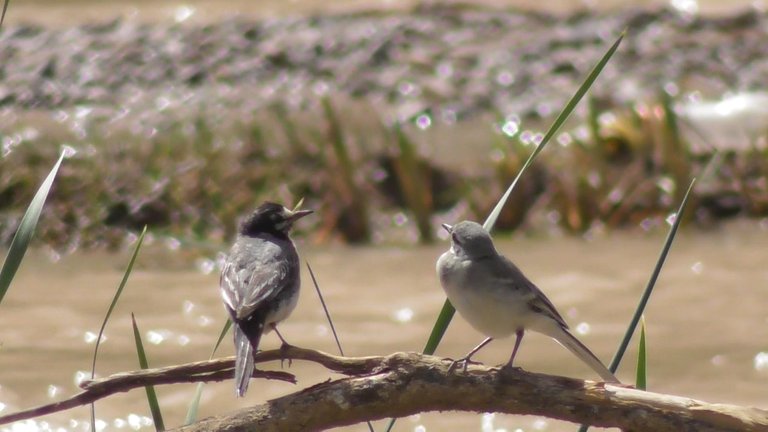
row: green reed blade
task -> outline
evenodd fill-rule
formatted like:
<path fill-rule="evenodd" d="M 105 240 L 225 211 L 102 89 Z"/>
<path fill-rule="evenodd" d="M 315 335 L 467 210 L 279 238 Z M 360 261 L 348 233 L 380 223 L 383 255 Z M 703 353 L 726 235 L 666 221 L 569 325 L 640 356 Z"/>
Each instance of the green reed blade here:
<path fill-rule="evenodd" d="M 611 372 L 615 373 L 625 353 L 631 339 L 644 312 L 646 306 L 667 256 L 672 244 L 679 226 L 683 218 L 682 216 L 687 204 L 692 190 L 696 181 L 695 177 L 691 182 L 685 194 L 676 214 L 674 222 L 671 227 L 648 283 L 642 295 L 639 303 L 622 340 L 619 347 L 610 364 L 609 369 Z M 578 432 L 586 432 L 590 426 L 582 425 Z"/>
<path fill-rule="evenodd" d="M 613 55 L 626 34 L 626 29 L 618 38 L 601 59 L 594 67 L 585 80 L 557 117 L 545 135 L 541 142 L 528 158 L 518 174 L 492 211 L 483 225 L 486 230 L 490 232 L 493 228 L 499 215 L 512 191 L 523 174 L 528 168 L 535 158 L 543 149 L 567 119 L 588 90 L 602 71 L 604 67 Z"/>
<path fill-rule="evenodd" d="M 647 390 L 647 362 L 646 339 L 646 327 L 644 318 L 641 319 L 640 336 L 638 351 L 638 355 L 635 387 L 642 390 Z"/>
<path fill-rule="evenodd" d="M 154 386 L 150 385 L 145 386 L 147 397 L 156 431 L 161 431 L 165 430 L 162 416 Z M 132 312 L 131 316 L 135 343 L 137 353 L 140 367 L 143 370 L 149 368 L 148 362 L 134 314 Z"/>
<path fill-rule="evenodd" d="M 185 419 L 185 426 L 195 422 L 198 414 L 198 411 L 204 383 L 203 382 L 197 384 L 194 396 L 188 409 Z M 210 355 L 209 359 L 213 359 L 214 355 L 232 325 L 232 320 L 227 320 L 221 331 L 216 343 Z M 298 209 L 299 206 L 295 207 Z"/>
<path fill-rule="evenodd" d="M 8 5 L 10 2 L 10 0 L 5 0 L 3 7 L 2 14 L 1 16 L 0 14 L 0 27 L 2 27 L 6 13 Z"/>
<path fill-rule="evenodd" d="M 595 66 L 582 84 L 557 117 L 538 146 L 531 154 L 509 187 L 493 209 L 483 225 L 488 232 L 492 231 L 498 217 L 512 191 L 521 177 L 526 171 L 536 157 L 556 133 L 594 82 L 617 49 L 626 34 L 625 29 L 614 43 Z M 434 353 L 450 323 L 455 312 L 454 308 L 448 299 L 446 299 L 424 349 L 424 353 L 430 355 Z M 393 418 L 385 431 L 389 432 L 395 423 Z"/>
<path fill-rule="evenodd" d="M 626 32 L 623 32 L 593 69 L 574 95 L 569 101 L 551 126 L 541 142 L 528 158 L 514 180 L 496 205 L 484 224 L 484 228 L 490 232 L 493 228 L 500 213 L 509 196 L 521 177 L 526 171 L 536 157 L 551 139 L 566 120 L 607 63 L 618 47 Z M 447 299 L 423 351 L 428 354 L 434 353 L 453 316 L 455 310 Z"/>
<path fill-rule="evenodd" d="M 122 279 L 108 309 L 103 321 L 96 339 L 92 363 L 91 379 L 95 378 L 95 367 L 101 340 L 106 326 L 113 311 L 121 295 L 130 275 L 146 234 L 147 228 L 145 225 L 138 239 L 132 255 Z M 91 403 L 91 430 L 95 430 L 95 405 Z"/>
<path fill-rule="evenodd" d="M 693 179 L 690 184 L 677 211 L 674 222 L 669 232 L 652 274 L 643 294 L 628 328 L 618 350 L 612 360 L 609 368 L 611 372 L 615 373 L 625 353 L 631 339 L 644 312 L 646 306 L 675 237 L 677 231 L 680 224 L 683 219 L 683 214 L 695 183 L 697 179 Z"/>
<path fill-rule="evenodd" d="M 2 267 L 0 270 L 0 304 L 7 291 L 21 263 L 34 234 L 38 221 L 51 187 L 61 164 L 66 155 L 66 150 L 61 155 L 56 163 L 37 191 L 30 203 L 23 217 L 11 243 L 9 250 Z"/>

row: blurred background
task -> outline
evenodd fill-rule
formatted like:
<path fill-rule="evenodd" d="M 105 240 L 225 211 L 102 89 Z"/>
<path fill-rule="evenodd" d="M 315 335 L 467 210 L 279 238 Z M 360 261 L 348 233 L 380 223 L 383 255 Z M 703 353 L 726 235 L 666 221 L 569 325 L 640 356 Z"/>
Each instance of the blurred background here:
<path fill-rule="evenodd" d="M 147 245 L 108 330 L 98 368 L 100 376 L 136 368 L 129 315 L 134 311 L 148 341 L 151 366 L 207 359 L 225 318 L 217 290 L 218 268 L 240 218 L 266 198 L 291 205 L 301 199 L 317 213 L 301 221 L 295 234 L 302 256 L 312 263 L 349 355 L 362 355 L 421 350 L 445 297 L 434 275 L 434 259 L 448 247 L 439 223 L 484 219 L 572 94 L 622 31 L 628 30 L 624 41 L 579 107 L 522 179 L 495 227 L 501 250 L 518 263 L 555 303 L 580 336 L 606 363 L 610 360 L 655 262 L 673 213 L 693 176 L 698 178 L 680 235 L 647 313 L 651 389 L 719 402 L 763 406 L 768 375 L 765 246 L 768 235 L 768 18 L 763 1 L 486 1 L 473 3 L 397 1 L 27 1 L 11 1 L 0 37 L 0 243 L 8 245 L 33 194 L 64 147 L 74 154 L 63 163 L 37 231 L 37 244 L 0 308 L 7 323 L 0 335 L 0 415 L 69 396 L 88 368 L 98 328 L 141 228 L 149 226 Z M 540 418 L 455 413 L 422 415 L 399 421 L 395 430 L 575 430 L 575 426 Z M 334 352 L 335 344 L 307 274 L 298 311 L 280 328 L 293 344 Z M 537 371 L 595 379 L 569 353 L 542 337 L 531 336 L 520 350 L 521 367 Z M 97 403 L 100 430 L 152 429 L 143 391 L 136 391 Z M 254 382 L 246 400 L 235 400 L 231 381 L 205 387 L 201 415 L 220 414 L 295 391 L 296 386 Z M 4 430 L 88 430 L 86 408 L 0 428 Z M 159 388 L 167 425 L 181 425 L 194 385 Z M 457 316 L 437 354 L 458 357 L 482 338 Z M 329 377 L 325 370 L 294 362 L 301 388 Z M 509 357 L 512 341 L 497 341 L 479 359 L 498 365 Z M 634 353 L 618 373 L 623 380 L 633 381 Z M 232 354 L 228 337 L 219 355 Z M 279 346 L 269 335 L 264 348 Z"/>

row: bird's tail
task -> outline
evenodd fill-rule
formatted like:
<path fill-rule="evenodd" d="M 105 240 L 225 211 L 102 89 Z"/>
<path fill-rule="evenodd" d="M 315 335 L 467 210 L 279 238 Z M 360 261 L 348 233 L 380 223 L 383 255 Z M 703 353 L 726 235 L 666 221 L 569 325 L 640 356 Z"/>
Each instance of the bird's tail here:
<path fill-rule="evenodd" d="M 243 397 L 248 389 L 249 382 L 254 370 L 254 362 L 253 355 L 259 344 L 262 332 L 263 325 L 256 331 L 251 333 L 250 337 L 245 332 L 239 324 L 234 324 L 234 336 L 236 356 L 235 373 L 235 389 L 238 397 Z"/>
<path fill-rule="evenodd" d="M 555 333 L 549 332 L 549 335 L 579 358 L 597 373 L 605 382 L 612 383 L 621 383 L 610 370 L 604 366 L 604 364 L 582 343 L 566 329 L 558 326 L 559 331 Z"/>

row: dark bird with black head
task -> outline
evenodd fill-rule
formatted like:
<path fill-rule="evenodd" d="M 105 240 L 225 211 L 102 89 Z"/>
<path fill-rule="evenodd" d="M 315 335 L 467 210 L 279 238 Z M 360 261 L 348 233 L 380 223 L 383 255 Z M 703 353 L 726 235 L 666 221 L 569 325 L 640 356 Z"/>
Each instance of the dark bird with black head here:
<path fill-rule="evenodd" d="M 235 377 L 236 396 L 244 396 L 254 369 L 253 355 L 257 352 L 261 336 L 274 329 L 284 347 L 287 343 L 277 330 L 277 324 L 288 317 L 297 304 L 300 288 L 300 264 L 297 250 L 289 235 L 292 226 L 299 219 L 309 214 L 312 210 L 290 210 L 282 205 L 266 201 L 241 223 L 239 232 L 222 269 L 220 280 L 220 289 L 224 303 L 233 323 L 236 358 Z"/>

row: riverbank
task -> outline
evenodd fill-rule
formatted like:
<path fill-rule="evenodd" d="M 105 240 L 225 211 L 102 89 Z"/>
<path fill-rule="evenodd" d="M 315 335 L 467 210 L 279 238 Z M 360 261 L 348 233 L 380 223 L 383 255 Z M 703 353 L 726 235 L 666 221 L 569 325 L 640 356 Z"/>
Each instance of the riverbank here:
<path fill-rule="evenodd" d="M 743 136 L 701 137 L 686 106 L 735 91 L 762 91 L 768 70 L 767 16 L 753 9 L 725 16 L 703 17 L 666 9 L 566 15 L 461 7 L 423 6 L 408 14 L 383 12 L 259 20 L 235 18 L 209 23 L 145 23 L 124 19 L 70 27 L 8 26 L 0 34 L 0 100 L 3 155 L 0 165 L 0 239 L 8 241 L 27 202 L 64 143 L 78 151 L 61 172 L 39 232 L 43 240 L 65 250 L 123 243 L 127 233 L 147 224 L 157 233 L 191 241 L 231 237 L 236 219 L 264 198 L 290 202 L 303 198 L 322 215 L 311 229 L 320 241 L 336 238 L 352 242 L 428 241 L 439 219 L 484 218 L 532 149 L 539 135 L 620 31 L 628 28 L 627 36 L 572 122 L 520 185 L 498 226 L 502 228 L 554 229 L 581 233 L 612 227 L 657 227 L 676 206 L 690 178 L 700 175 L 714 148 L 729 148 L 739 139 L 741 150 L 722 153 L 694 196 L 692 215 L 703 225 L 734 215 L 764 217 L 768 212 L 764 126 Z"/>

